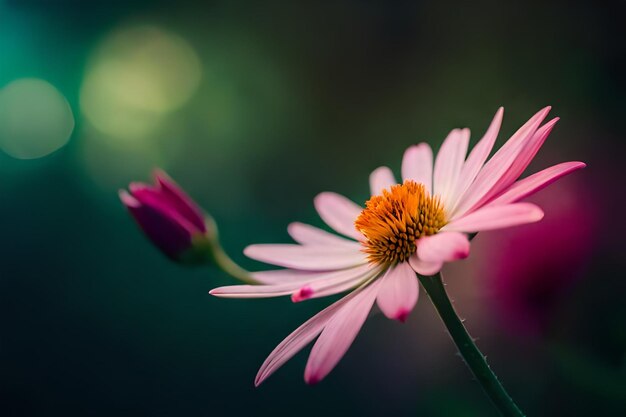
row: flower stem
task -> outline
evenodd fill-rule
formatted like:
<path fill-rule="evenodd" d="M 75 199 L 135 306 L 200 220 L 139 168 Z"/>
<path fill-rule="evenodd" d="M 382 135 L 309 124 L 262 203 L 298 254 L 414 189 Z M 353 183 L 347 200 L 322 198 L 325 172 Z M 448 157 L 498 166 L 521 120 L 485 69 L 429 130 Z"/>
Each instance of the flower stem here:
<path fill-rule="evenodd" d="M 250 272 L 241 267 L 234 261 L 230 257 L 224 250 L 220 242 L 217 224 L 211 216 L 206 214 L 205 221 L 208 232 L 200 237 L 194 246 L 200 251 L 206 260 L 210 260 L 216 266 L 234 278 L 248 284 L 259 284 L 252 276 Z"/>
<path fill-rule="evenodd" d="M 419 276 L 419 279 L 429 296 L 466 363 L 486 393 L 499 411 L 504 416 L 525 416 L 513 401 L 488 365 L 485 357 L 479 350 L 455 311 L 445 289 L 442 279 L 441 272 L 433 276 Z"/>
<path fill-rule="evenodd" d="M 258 282 L 252 278 L 249 272 L 241 267 L 229 257 L 227 253 L 223 249 L 220 244 L 216 242 L 211 247 L 211 256 L 216 265 L 222 270 L 233 277 L 243 282 L 250 284 L 258 284 Z"/>

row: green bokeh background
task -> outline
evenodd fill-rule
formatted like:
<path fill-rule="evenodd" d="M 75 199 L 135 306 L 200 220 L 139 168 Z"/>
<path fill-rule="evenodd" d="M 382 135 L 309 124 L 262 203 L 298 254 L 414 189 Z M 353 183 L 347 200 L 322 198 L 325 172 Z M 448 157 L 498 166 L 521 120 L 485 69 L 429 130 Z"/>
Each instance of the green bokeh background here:
<path fill-rule="evenodd" d="M 471 260 L 447 275 L 450 292 L 497 374 L 528 415 L 624 415 L 626 411 L 626 325 L 624 270 L 623 123 L 626 107 L 625 2 L 387 2 L 365 1 L 313 2 L 96 2 L 0 1 L 0 88 L 17 78 L 34 77 L 49 81 L 69 100 L 77 123 L 68 145 L 42 159 L 18 160 L 0 152 L 0 415 L 153 416 L 488 416 L 496 414 L 462 363 L 425 295 L 405 326 L 377 316 L 372 317 L 345 358 L 326 380 L 312 388 L 301 380 L 306 354 L 298 355 L 258 389 L 253 388 L 254 375 L 265 357 L 284 336 L 329 302 L 322 299 L 294 305 L 288 300 L 223 300 L 210 297 L 207 290 L 233 281 L 221 272 L 208 269 L 183 269 L 169 262 L 143 238 L 119 202 L 116 192 L 133 180 L 147 181 L 152 167 L 163 166 L 219 223 L 225 248 L 247 268 L 262 268 L 240 254 L 248 243 L 287 241 L 286 225 L 295 219 L 321 226 L 311 202 L 319 191 L 334 190 L 362 203 L 368 196 L 367 175 L 379 165 L 390 165 L 398 174 L 402 151 L 411 144 L 427 140 L 436 150 L 451 127 L 471 127 L 475 144 L 499 106 L 506 106 L 505 120 L 499 144 L 539 108 L 549 104 L 562 119 L 532 167 L 532 171 L 566 160 L 584 160 L 590 167 L 566 180 L 596 210 L 597 232 L 580 279 L 566 289 L 546 332 L 532 339 L 489 321 L 499 313 L 479 304 L 486 283 L 463 276 L 477 264 Z M 94 143 L 94 129 L 81 111 L 80 92 L 95 50 L 112 32 L 137 25 L 150 25 L 182 37 L 197 54 L 203 71 L 197 90 L 186 103 L 163 118 L 161 127 L 146 137 L 151 151 L 143 153 L 127 143 L 107 146 L 106 134 Z"/>

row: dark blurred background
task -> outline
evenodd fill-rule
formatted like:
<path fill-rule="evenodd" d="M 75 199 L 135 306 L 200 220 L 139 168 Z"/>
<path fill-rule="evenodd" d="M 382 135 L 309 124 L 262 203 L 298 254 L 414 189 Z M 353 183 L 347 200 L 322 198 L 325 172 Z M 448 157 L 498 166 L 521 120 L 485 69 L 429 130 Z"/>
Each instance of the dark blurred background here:
<path fill-rule="evenodd" d="M 299 354 L 257 390 L 252 379 L 265 357 L 288 333 L 330 301 L 318 300 L 292 305 L 289 299 L 226 300 L 209 297 L 207 290 L 234 282 L 219 270 L 179 268 L 146 242 L 119 202 L 116 191 L 132 180 L 148 180 L 153 167 L 163 167 L 219 222 L 225 246 L 246 268 L 263 268 L 240 254 L 248 243 L 287 241 L 286 225 L 294 219 L 320 225 L 311 201 L 319 191 L 334 190 L 363 203 L 368 195 L 367 176 L 377 165 L 390 165 L 398 174 L 402 152 L 411 144 L 426 140 L 437 149 L 450 128 L 471 127 L 474 144 L 501 104 L 507 110 L 498 145 L 538 109 L 549 104 L 561 120 L 528 171 L 570 160 L 584 160 L 589 166 L 535 196 L 547 214 L 541 223 L 477 236 L 469 260 L 443 270 L 456 306 L 490 363 L 518 403 L 530 416 L 626 415 L 626 324 L 624 240 L 624 115 L 626 111 L 626 5 L 625 1 L 573 2 L 386 2 L 364 1 L 314 2 L 109 2 L 0 0 L 0 414 L 8 416 L 411 416 L 492 416 L 496 413 L 464 365 L 424 293 L 406 325 L 377 316 L 370 319 L 345 358 L 325 381 L 311 388 L 301 379 L 307 354 Z"/>

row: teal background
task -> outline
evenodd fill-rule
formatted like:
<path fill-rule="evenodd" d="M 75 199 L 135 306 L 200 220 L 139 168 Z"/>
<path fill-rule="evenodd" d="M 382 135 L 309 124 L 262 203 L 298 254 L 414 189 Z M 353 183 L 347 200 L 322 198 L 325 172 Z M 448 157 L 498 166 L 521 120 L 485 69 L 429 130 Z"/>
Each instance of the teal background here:
<path fill-rule="evenodd" d="M 219 222 L 225 248 L 247 269 L 264 267 L 243 257 L 241 250 L 250 243 L 288 241 L 286 225 L 294 219 L 322 226 L 311 203 L 316 193 L 330 189 L 363 203 L 368 196 L 367 175 L 379 165 L 390 165 L 398 175 L 402 153 L 410 144 L 427 140 L 436 150 L 450 128 L 470 126 L 473 144 L 481 136 L 499 105 L 507 109 L 498 145 L 538 109 L 549 104 L 561 119 L 529 172 L 568 160 L 584 160 L 589 166 L 554 186 L 575 197 L 567 207 L 584 208 L 593 221 L 593 232 L 580 256 L 563 261 L 575 270 L 555 279 L 559 286 L 528 303 L 546 324 L 531 334 L 513 329 L 492 302 L 494 286 L 480 271 L 493 271 L 499 250 L 515 254 L 519 247 L 489 247 L 488 236 L 477 236 L 471 259 L 444 272 L 455 304 L 501 380 L 528 415 L 625 415 L 626 409 L 626 311 L 624 301 L 624 147 L 623 124 L 626 107 L 625 2 L 387 2 L 365 1 L 313 2 L 92 2 L 0 1 L 0 88 L 17 78 L 36 77 L 50 82 L 68 99 L 77 123 L 68 145 L 43 158 L 20 161 L 0 152 L 0 414 L 8 416 L 210 416 L 488 416 L 497 414 L 462 363 L 424 293 L 406 325 L 388 321 L 381 315 L 372 316 L 341 364 L 320 384 L 310 388 L 302 380 L 306 354 L 299 354 L 259 388 L 252 387 L 257 369 L 276 343 L 329 302 L 321 299 L 294 305 L 288 299 L 226 300 L 209 297 L 208 289 L 234 282 L 218 270 L 183 268 L 170 262 L 146 241 L 119 202 L 116 192 L 132 181 L 148 181 L 151 168 L 161 166 Z M 197 88 L 185 103 L 161 118 L 159 127 L 142 139 L 146 152 L 127 141 L 96 134 L 81 107 L 81 90 L 95 53 L 112 32 L 137 25 L 151 25 L 181 37 L 197 54 L 202 72 Z M 551 189 L 542 192 L 547 221 L 555 202 L 549 199 Z"/>

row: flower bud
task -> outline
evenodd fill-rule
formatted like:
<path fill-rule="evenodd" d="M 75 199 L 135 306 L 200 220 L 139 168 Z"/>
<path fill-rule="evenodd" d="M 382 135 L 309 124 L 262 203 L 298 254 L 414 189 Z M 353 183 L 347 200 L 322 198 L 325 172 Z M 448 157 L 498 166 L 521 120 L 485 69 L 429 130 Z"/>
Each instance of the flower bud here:
<path fill-rule="evenodd" d="M 154 185 L 139 183 L 130 183 L 129 191 L 120 190 L 119 195 L 121 200 L 144 233 L 160 250 L 172 260 L 186 264 L 196 264 L 210 262 L 211 237 L 216 235 L 215 224 L 211 219 L 206 219 L 198 205 L 166 174 L 162 171 L 157 170 L 154 174 Z"/>

